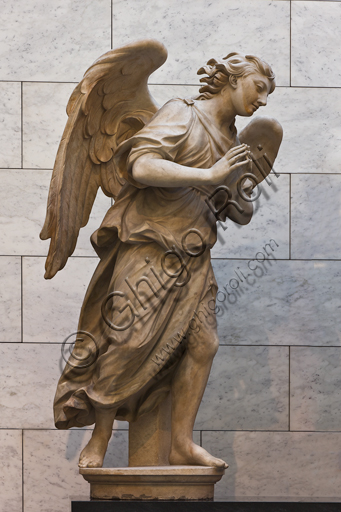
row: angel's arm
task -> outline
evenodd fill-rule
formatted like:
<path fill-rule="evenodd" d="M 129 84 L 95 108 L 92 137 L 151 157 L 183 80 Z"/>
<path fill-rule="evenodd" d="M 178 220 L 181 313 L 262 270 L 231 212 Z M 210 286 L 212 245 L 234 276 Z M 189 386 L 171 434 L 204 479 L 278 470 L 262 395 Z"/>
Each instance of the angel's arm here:
<path fill-rule="evenodd" d="M 136 159 L 132 167 L 132 175 L 135 180 L 145 185 L 161 187 L 182 187 L 200 185 L 218 185 L 235 169 L 245 164 L 248 158 L 249 150 L 247 144 L 243 144 L 229 150 L 224 157 L 217 162 L 210 168 L 195 168 L 184 166 L 175 162 L 164 159 L 161 155 L 152 152 L 144 154 Z"/>

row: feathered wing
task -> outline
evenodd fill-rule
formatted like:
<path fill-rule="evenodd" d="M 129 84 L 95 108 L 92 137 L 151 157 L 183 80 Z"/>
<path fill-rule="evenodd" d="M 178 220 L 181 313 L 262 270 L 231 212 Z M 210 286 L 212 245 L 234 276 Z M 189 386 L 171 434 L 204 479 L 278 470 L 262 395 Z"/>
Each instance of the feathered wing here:
<path fill-rule="evenodd" d="M 124 182 L 115 168 L 113 155 L 118 145 L 139 131 L 159 108 L 149 92 L 147 82 L 150 75 L 165 62 L 167 55 L 165 47 L 159 42 L 152 40 L 145 40 L 108 52 L 98 59 L 86 72 L 82 80 L 73 91 L 67 106 L 68 119 L 57 154 L 50 186 L 45 223 L 40 235 L 43 240 L 51 238 L 50 245 L 45 267 L 45 278 L 51 278 L 64 267 L 68 258 L 74 252 L 80 228 L 86 226 L 99 186 L 107 196 L 116 198 Z"/>

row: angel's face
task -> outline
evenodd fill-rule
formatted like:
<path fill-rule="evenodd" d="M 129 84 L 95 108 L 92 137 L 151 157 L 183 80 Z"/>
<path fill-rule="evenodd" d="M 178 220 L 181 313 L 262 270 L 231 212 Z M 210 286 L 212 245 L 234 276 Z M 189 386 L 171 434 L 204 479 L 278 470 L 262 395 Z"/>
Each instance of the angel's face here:
<path fill-rule="evenodd" d="M 270 92 L 272 85 L 271 81 L 261 73 L 255 72 L 249 75 L 240 77 L 239 78 L 233 77 L 230 83 L 230 97 L 235 110 L 236 115 L 245 116 L 252 116 L 255 111 L 261 106 L 265 106 L 267 103 L 267 98 Z"/>

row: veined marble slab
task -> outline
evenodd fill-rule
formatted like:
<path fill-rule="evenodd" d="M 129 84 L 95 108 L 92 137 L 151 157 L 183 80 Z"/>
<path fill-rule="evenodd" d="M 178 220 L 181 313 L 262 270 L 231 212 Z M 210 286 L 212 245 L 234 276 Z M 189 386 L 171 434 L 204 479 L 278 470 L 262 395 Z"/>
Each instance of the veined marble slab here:
<path fill-rule="evenodd" d="M 288 399 L 289 385 L 288 381 L 289 361 L 289 351 L 287 347 L 233 347 L 221 346 L 214 360 L 210 376 L 196 422 L 195 428 L 206 430 L 288 430 Z"/>
<path fill-rule="evenodd" d="M 58 380 L 61 374 L 62 368 L 65 364 L 61 355 L 61 346 L 56 344 L 21 344 L 0 343 L 0 386 L 1 390 L 0 403 L 0 428 L 54 428 L 53 413 L 52 406 Z"/>
<path fill-rule="evenodd" d="M 197 96 L 199 93 L 199 85 L 175 85 L 153 84 L 149 84 L 149 89 L 153 97 L 159 105 L 161 107 L 167 102 L 171 99 L 176 98 L 191 98 Z"/>
<path fill-rule="evenodd" d="M 341 346 L 340 290 L 341 284 L 341 261 L 276 261 L 269 256 L 262 262 L 257 262 L 265 258 L 265 250 L 260 246 L 258 255 L 251 260 L 213 260 L 213 266 L 219 288 L 217 299 L 217 308 L 218 331 L 221 344 L 244 345 L 286 345 Z M 276 257 L 276 251 L 272 252 L 267 245 L 267 253 Z M 202 304 L 208 310 L 213 304 Z M 277 249 L 272 241 L 271 246 Z M 247 277 L 247 282 L 243 277 Z"/>
<path fill-rule="evenodd" d="M 0 259 L 0 342 L 21 342 L 21 257 L 8 257 L 2 256 Z"/>
<path fill-rule="evenodd" d="M 215 497 L 221 499 L 235 496 L 242 498 L 249 496 L 272 497 L 276 496 L 298 498 L 303 497 L 307 498 L 340 497 L 340 449 L 341 433 L 307 433 L 285 432 L 203 432 L 203 446 L 216 456 L 223 458 L 230 466 L 225 475 L 215 488 Z"/>
<path fill-rule="evenodd" d="M 40 241 L 39 234 L 44 223 L 49 188 L 51 177 L 51 171 L 45 170 L 0 170 L 0 180 L 1 184 L 0 193 L 0 254 L 7 255 L 46 255 L 48 251 L 49 241 Z M 74 255 L 79 256 L 96 256 L 90 241 L 90 236 L 100 225 L 105 214 L 111 205 L 111 200 L 99 190 L 87 227 L 81 228 Z"/>
<path fill-rule="evenodd" d="M 256 253 L 268 242 L 271 237 L 275 238 L 278 245 L 276 248 L 276 257 L 284 259 L 289 257 L 289 213 L 290 183 L 289 176 L 284 174 L 275 176 L 272 172 L 270 178 L 272 183 L 269 186 L 264 180 L 260 187 L 261 192 L 258 199 L 253 203 L 254 213 L 250 223 L 245 226 L 241 226 L 228 219 L 225 223 L 217 223 L 217 241 L 211 252 L 212 258 L 253 258 Z"/>
<path fill-rule="evenodd" d="M 55 158 L 67 119 L 66 108 L 69 98 L 76 85 L 73 83 L 23 83 L 23 164 L 24 168 L 32 168 L 53 169 Z"/>
<path fill-rule="evenodd" d="M 1 80 L 44 81 L 79 81 L 87 68 L 103 53 L 111 49 L 111 0 L 105 0 L 73 0 L 57 0 L 52 3 L 38 0 L 18 0 L 12 3 L 2 2 L 1 6 L 2 28 L 0 36 L 0 43 L 2 50 Z"/>
<path fill-rule="evenodd" d="M 278 120 L 283 128 L 283 139 L 275 165 L 276 172 L 281 173 L 341 173 L 341 129 L 340 125 L 341 109 L 341 89 L 333 89 L 284 87 L 276 89 L 268 98 L 267 106 L 260 109 L 255 117 L 269 116 Z M 242 128 L 249 122 L 249 118 L 238 117 L 236 123 L 238 130 Z"/>
<path fill-rule="evenodd" d="M 90 430 L 72 429 L 68 431 L 46 430 L 24 430 L 24 474 L 25 484 L 24 507 L 25 512 L 46 512 L 47 503 L 49 512 L 61 512 L 69 509 L 71 500 L 89 499 L 90 493 L 90 486 L 78 472 L 78 460 L 80 452 L 89 440 L 91 434 Z M 104 467 L 112 467 L 127 466 L 128 458 L 128 433 L 119 431 L 114 433 L 109 445 L 104 463 Z"/>
<path fill-rule="evenodd" d="M 1 100 L 0 107 L 0 149 L 0 167 L 9 168 L 21 167 L 21 84 L 12 82 L 0 82 L 0 89 Z"/>
<path fill-rule="evenodd" d="M 341 347 L 292 347 L 290 354 L 290 369 L 291 375 L 290 380 L 291 402 L 290 400 L 291 412 L 290 417 L 292 430 L 333 431 L 339 431 L 341 422 Z"/>
<path fill-rule="evenodd" d="M 43 225 L 46 211 L 46 206 L 49 182 L 51 177 L 51 171 L 5 170 L 0 170 L 0 180 L 2 185 L 0 189 L 0 254 L 6 255 L 43 254 L 47 254 L 47 245 L 39 239 L 39 234 Z"/>
<path fill-rule="evenodd" d="M 341 239 L 339 235 L 341 231 L 341 175 L 310 175 L 292 176 L 292 199 L 291 203 L 292 221 L 291 237 L 292 241 L 291 252 L 292 258 L 305 259 L 340 259 L 341 251 Z"/>
<path fill-rule="evenodd" d="M 70 258 L 65 268 L 51 280 L 43 280 L 45 258 L 31 258 L 27 257 L 23 261 L 23 342 L 48 342 L 63 343 L 66 337 L 77 330 L 79 314 L 86 289 L 98 262 L 96 258 Z"/>
<path fill-rule="evenodd" d="M 0 430 L 0 455 L 1 459 L 0 478 L 0 512 L 22 512 L 22 430 Z"/>
<path fill-rule="evenodd" d="M 191 0 L 186 2 L 154 0 L 144 4 L 142 9 L 140 0 L 113 0 L 113 47 L 120 46 L 132 41 L 151 37 L 164 43 L 169 52 L 168 61 L 152 76 L 151 83 L 166 83 L 191 84 L 199 82 L 196 71 L 212 57 L 226 56 L 228 53 L 236 51 L 241 53 L 254 54 L 264 59 L 271 65 L 275 66 L 279 85 L 289 85 L 290 15 L 290 1 L 236 0 L 218 0 L 212 3 L 208 0 Z"/>
<path fill-rule="evenodd" d="M 341 87 L 341 73 L 339 65 L 341 54 L 341 37 L 340 28 L 341 6 L 339 2 L 292 1 L 292 8 L 291 42 L 292 65 L 292 85 L 327 87 Z"/>

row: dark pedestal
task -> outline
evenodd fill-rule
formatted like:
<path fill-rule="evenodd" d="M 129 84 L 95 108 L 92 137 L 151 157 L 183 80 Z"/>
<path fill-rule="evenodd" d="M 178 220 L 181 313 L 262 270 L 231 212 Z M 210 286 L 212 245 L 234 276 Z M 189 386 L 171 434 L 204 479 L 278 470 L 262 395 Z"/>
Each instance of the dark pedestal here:
<path fill-rule="evenodd" d="M 72 502 L 71 512 L 341 512 L 341 503 L 325 503 L 321 502 L 317 503 L 307 502 L 208 502 L 162 501 L 145 502 L 137 501 L 113 501 L 109 502 L 105 501 L 92 501 L 86 502 L 82 501 Z"/>

